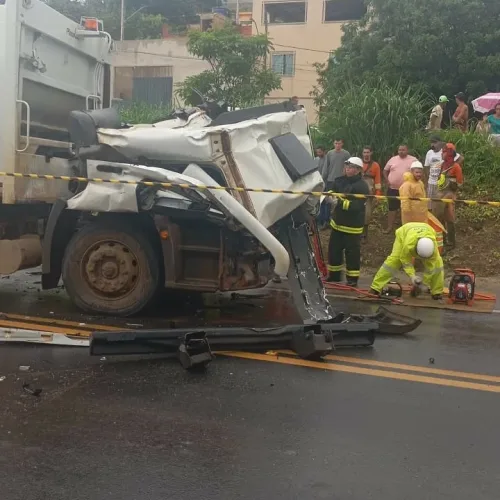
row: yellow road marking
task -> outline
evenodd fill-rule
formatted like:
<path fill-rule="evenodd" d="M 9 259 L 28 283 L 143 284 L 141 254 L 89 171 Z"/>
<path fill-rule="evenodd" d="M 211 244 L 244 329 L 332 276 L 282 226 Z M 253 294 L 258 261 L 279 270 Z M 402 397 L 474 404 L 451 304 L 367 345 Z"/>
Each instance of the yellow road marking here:
<path fill-rule="evenodd" d="M 309 361 L 296 358 L 278 357 L 273 357 L 269 355 L 261 354 L 238 352 L 229 352 L 226 351 L 218 353 L 225 356 L 253 360 L 264 361 L 303 367 L 314 368 L 329 371 L 334 371 L 362 375 L 366 375 L 389 379 L 406 381 L 423 383 L 433 385 L 458 388 L 497 393 L 500 393 L 500 385 L 483 384 L 471 382 L 418 375 L 352 366 Z"/>
<path fill-rule="evenodd" d="M 369 368 L 303 360 L 297 357 L 277 357 L 272 355 L 241 352 L 232 352 L 220 351 L 216 353 L 225 356 L 271 362 L 334 371 L 416 382 L 491 392 L 500 392 L 500 386 L 449 379 L 440 378 Z M 0 320 L 0 327 L 19 328 L 30 330 L 40 330 L 52 333 L 57 333 L 88 338 L 91 333 L 82 328 L 106 331 L 124 331 L 129 329 L 112 326 L 84 323 L 84 325 L 74 321 L 60 320 L 50 318 L 27 316 L 15 314 L 4 314 L 4 317 L 23 320 L 19 321 Z M 327 361 L 331 361 L 399 370 L 475 380 L 500 384 L 500 377 L 496 376 L 433 368 L 352 357 L 335 355 L 329 355 L 323 358 Z M 275 353 L 290 356 L 297 356 L 291 351 L 282 350 Z M 78 326 L 81 328 L 68 328 L 68 326 Z"/>
<path fill-rule="evenodd" d="M 13 321 L 4 320 L 0 320 L 0 327 L 11 328 L 15 328 L 29 330 L 40 330 L 45 332 L 67 334 L 65 335 L 89 336 L 89 332 L 84 330 L 78 329 L 74 329 L 66 327 L 59 327 L 46 324 L 42 325 L 33 323 Z"/>
<path fill-rule="evenodd" d="M 72 321 L 55 319 L 56 318 L 49 318 L 33 316 L 22 315 L 18 314 L 2 313 L 3 317 L 10 319 L 36 323 L 43 324 L 51 324 L 69 326 L 74 326 L 83 329 L 110 331 L 122 331 L 126 329 L 114 326 L 108 326 L 100 324 L 93 324 L 89 323 Z"/>
<path fill-rule="evenodd" d="M 409 365 L 397 363 L 386 362 L 341 356 L 333 355 L 329 355 L 324 359 L 335 361 L 339 361 L 363 365 L 367 365 L 417 372 L 461 378 L 466 378 L 472 380 L 477 380 L 500 383 L 500 376 L 496 376 L 466 372 L 433 368 L 425 367 L 414 365 Z"/>
<path fill-rule="evenodd" d="M 410 365 L 397 363 L 379 361 L 361 358 L 335 355 L 328 355 L 324 358 L 325 360 L 342 362 L 361 365 L 366 365 L 392 369 L 439 375 L 450 377 L 465 378 L 472 380 L 477 380 L 489 382 L 500 383 L 500 376 L 496 376 L 466 372 L 433 368 L 414 365 Z M 296 357 L 297 355 L 291 351 L 282 350 L 273 352 L 280 353 Z"/>

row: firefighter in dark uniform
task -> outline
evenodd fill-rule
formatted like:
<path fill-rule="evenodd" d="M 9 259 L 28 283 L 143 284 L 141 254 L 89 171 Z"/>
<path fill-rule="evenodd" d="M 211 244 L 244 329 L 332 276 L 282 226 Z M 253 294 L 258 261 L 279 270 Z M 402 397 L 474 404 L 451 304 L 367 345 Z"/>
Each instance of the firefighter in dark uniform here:
<path fill-rule="evenodd" d="M 360 274 L 361 246 L 361 240 L 364 228 L 366 199 L 358 199 L 339 196 L 332 196 L 327 199 L 332 206 L 332 213 L 330 223 L 332 230 L 329 242 L 328 259 L 329 282 L 341 282 L 342 274 L 344 267 L 344 251 L 345 253 L 345 269 L 347 285 L 357 286 Z M 369 187 L 362 177 L 363 167 L 363 161 L 357 157 L 350 157 L 345 164 L 344 175 L 335 179 L 331 193 L 369 195 Z"/>

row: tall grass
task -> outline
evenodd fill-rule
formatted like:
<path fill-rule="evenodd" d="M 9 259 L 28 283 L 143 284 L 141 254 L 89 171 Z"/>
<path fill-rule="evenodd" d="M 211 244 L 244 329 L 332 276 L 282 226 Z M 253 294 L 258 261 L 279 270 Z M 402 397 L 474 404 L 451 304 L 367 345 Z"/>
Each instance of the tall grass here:
<path fill-rule="evenodd" d="M 500 199 L 500 148 L 493 145 L 488 138 L 488 136 L 470 131 L 464 134 L 455 129 L 446 129 L 438 133 L 434 132 L 430 135 L 437 135 L 446 143 L 453 143 L 458 151 L 464 158 L 463 170 L 465 182 L 464 192 L 478 198 Z M 416 132 L 409 142 L 410 152 L 423 161 L 430 146 L 429 133 Z"/>
<path fill-rule="evenodd" d="M 343 87 L 336 89 L 335 93 L 331 92 L 329 102 L 320 111 L 319 132 L 315 139 L 324 143 L 327 147 L 331 146 L 334 138 L 339 137 L 343 138 L 347 149 L 353 154 L 360 154 L 364 144 L 373 146 L 377 158 L 382 164 L 395 154 L 398 144 L 414 141 L 415 132 L 424 128 L 432 104 L 428 95 L 423 90 L 405 87 L 401 84 L 391 85 L 381 81 L 350 85 L 346 83 Z"/>
<path fill-rule="evenodd" d="M 347 149 L 354 155 L 359 155 L 364 145 L 371 145 L 374 149 L 374 159 L 383 166 L 389 158 L 395 154 L 399 144 L 406 143 L 409 147 L 410 153 L 423 161 L 430 146 L 430 133 L 424 130 L 432 104 L 427 94 L 419 89 L 406 88 L 401 85 L 392 86 L 382 82 L 369 82 L 339 88 L 335 94 L 329 93 L 330 99 L 327 105 L 321 110 L 318 127 L 311 128 L 314 145 L 322 144 L 330 148 L 335 137 L 343 137 Z M 455 144 L 457 150 L 464 158 L 465 193 L 476 198 L 500 199 L 500 148 L 493 145 L 486 136 L 473 132 L 462 133 L 456 129 L 441 130 L 439 134 L 443 141 Z"/>
<path fill-rule="evenodd" d="M 492 144 L 487 136 L 479 133 L 471 132 L 464 134 L 457 130 L 445 130 L 442 137 L 448 142 L 455 144 L 458 152 L 464 156 L 464 173 L 467 182 L 471 185 L 475 185 L 486 189 L 493 188 L 498 189 L 500 186 L 500 148 Z"/>
<path fill-rule="evenodd" d="M 115 106 L 119 109 L 121 118 L 123 122 L 131 124 L 150 124 L 167 119 L 172 110 L 171 106 L 167 104 L 154 105 L 146 102 L 123 101 Z"/>

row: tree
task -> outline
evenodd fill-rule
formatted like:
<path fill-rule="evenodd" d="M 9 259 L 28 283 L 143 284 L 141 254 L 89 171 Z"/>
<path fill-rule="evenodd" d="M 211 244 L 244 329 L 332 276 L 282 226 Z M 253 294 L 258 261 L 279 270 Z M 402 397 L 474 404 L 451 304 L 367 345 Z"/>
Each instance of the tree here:
<path fill-rule="evenodd" d="M 161 30 L 164 23 L 184 28 L 188 23 L 195 22 L 197 13 L 208 11 L 213 7 L 219 4 L 220 0 L 125 0 L 125 17 L 126 21 L 124 33 L 125 39 L 142 39 L 161 38 Z M 96 17 L 102 20 L 106 31 L 110 33 L 113 39 L 118 40 L 120 36 L 120 22 L 121 0 L 45 0 L 47 4 L 64 15 L 77 22 L 83 16 Z"/>
<path fill-rule="evenodd" d="M 81 17 L 96 17 L 103 21 L 104 29 L 117 41 L 120 37 L 120 14 L 121 4 L 120 0 L 46 0 L 47 4 L 67 17 L 79 23 Z M 145 9 L 132 15 L 137 9 L 125 13 L 132 17 L 125 24 L 124 34 L 126 39 L 138 39 L 161 38 L 161 30 L 165 20 L 161 14 L 149 12 Z"/>
<path fill-rule="evenodd" d="M 361 81 L 380 78 L 389 83 L 424 84 L 435 96 L 444 94 L 451 96 L 460 91 L 466 91 L 472 98 L 488 90 L 494 91 L 500 89 L 500 31 L 497 26 L 500 15 L 500 0 L 367 0 L 370 7 L 364 19 L 357 23 L 346 24 L 343 29 L 342 44 L 328 64 L 318 67 L 319 76 L 318 85 L 314 92 L 318 106 L 322 105 L 329 100 L 339 82 L 356 80 Z"/>
<path fill-rule="evenodd" d="M 195 31 L 189 32 L 188 49 L 191 54 L 203 59 L 209 63 L 210 69 L 199 74 L 186 78 L 178 88 L 178 93 L 182 100 L 189 104 L 194 105 L 192 89 L 199 91 L 203 96 L 216 101 L 224 101 L 234 107 L 244 107 L 260 102 L 267 94 L 273 90 L 281 88 L 281 78 L 274 72 L 265 66 L 264 61 L 272 46 L 268 37 L 264 34 L 248 37 L 243 36 L 229 23 L 222 27 L 205 32 Z"/>
<path fill-rule="evenodd" d="M 128 10 L 133 11 L 144 7 L 147 12 L 162 15 L 170 25 L 181 26 L 196 22 L 196 15 L 203 12 L 210 12 L 212 8 L 220 4 L 220 0 L 126 0 Z"/>

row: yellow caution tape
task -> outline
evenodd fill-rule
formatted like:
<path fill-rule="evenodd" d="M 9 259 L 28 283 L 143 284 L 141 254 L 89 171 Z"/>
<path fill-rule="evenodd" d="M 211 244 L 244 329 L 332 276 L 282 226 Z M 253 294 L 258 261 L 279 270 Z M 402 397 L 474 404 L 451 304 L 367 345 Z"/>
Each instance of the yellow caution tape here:
<path fill-rule="evenodd" d="M 218 186 L 192 184 L 188 183 L 162 182 L 154 181 L 138 181 L 114 179 L 90 178 L 83 177 L 45 174 L 36 174 L 16 173 L 0 172 L 0 177 L 10 177 L 34 179 L 55 180 L 103 183 L 135 185 L 142 185 L 150 187 L 167 188 L 178 188 L 196 190 L 219 190 L 231 192 L 247 192 L 300 195 L 313 196 L 319 197 L 324 196 L 333 196 L 354 199 L 370 199 L 387 200 L 392 199 L 418 201 L 432 201 L 450 204 L 458 203 L 468 205 L 485 205 L 500 208 L 500 201 L 463 200 L 443 199 L 439 198 L 387 196 L 383 195 L 371 195 L 339 193 L 316 191 L 306 191 L 275 189 Z"/>

